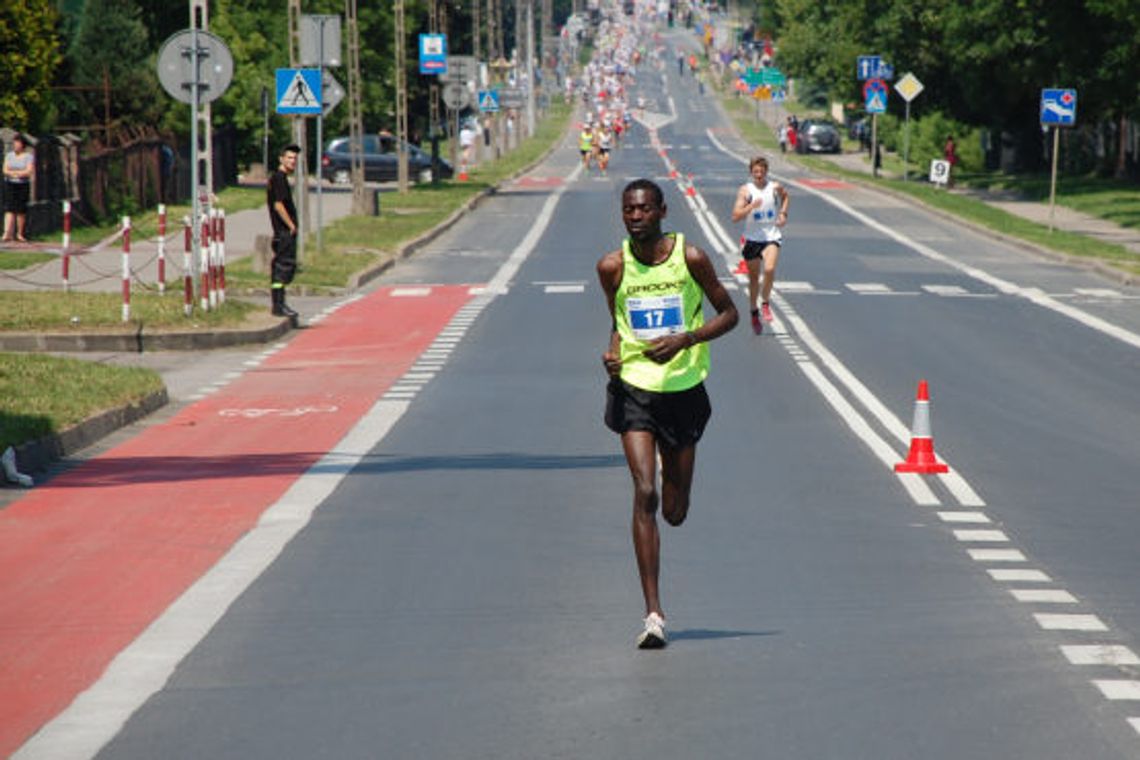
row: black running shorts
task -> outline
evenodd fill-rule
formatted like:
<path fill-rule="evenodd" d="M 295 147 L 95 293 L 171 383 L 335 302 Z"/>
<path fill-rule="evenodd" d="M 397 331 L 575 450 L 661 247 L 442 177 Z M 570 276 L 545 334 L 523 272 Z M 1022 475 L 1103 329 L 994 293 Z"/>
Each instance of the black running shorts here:
<path fill-rule="evenodd" d="M 746 260 L 751 260 L 761 258 L 765 248 L 772 245 L 780 247 L 781 243 L 777 241 L 760 241 L 746 240 L 742 252 L 742 257 Z"/>
<path fill-rule="evenodd" d="M 711 406 L 703 382 L 683 391 L 673 392 L 654 392 L 640 389 L 615 378 L 608 383 L 605 416 L 605 425 L 619 435 L 632 430 L 650 431 L 660 444 L 671 449 L 688 447 L 699 442 L 711 414 Z"/>

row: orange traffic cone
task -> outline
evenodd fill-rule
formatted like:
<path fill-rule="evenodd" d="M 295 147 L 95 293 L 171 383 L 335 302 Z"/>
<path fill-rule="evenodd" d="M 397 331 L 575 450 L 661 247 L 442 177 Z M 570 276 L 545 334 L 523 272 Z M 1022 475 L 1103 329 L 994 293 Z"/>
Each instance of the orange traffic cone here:
<path fill-rule="evenodd" d="M 926 380 L 919 380 L 912 425 L 912 439 L 906 461 L 896 464 L 894 468 L 896 472 L 927 474 L 942 473 L 948 472 L 948 465 L 940 462 L 935 457 L 930 418 L 928 385 Z"/>
<path fill-rule="evenodd" d="M 462 163 L 460 169 L 457 179 L 457 181 L 464 182 L 468 181 L 469 177 L 468 175 L 466 163 Z"/>
<path fill-rule="evenodd" d="M 686 192 L 689 197 L 696 197 L 696 192 L 692 177 L 694 176 L 691 173 L 687 175 L 688 182 L 688 186 Z"/>
<path fill-rule="evenodd" d="M 747 262 L 742 258 L 734 271 L 734 274 L 748 274 L 748 269 Z"/>

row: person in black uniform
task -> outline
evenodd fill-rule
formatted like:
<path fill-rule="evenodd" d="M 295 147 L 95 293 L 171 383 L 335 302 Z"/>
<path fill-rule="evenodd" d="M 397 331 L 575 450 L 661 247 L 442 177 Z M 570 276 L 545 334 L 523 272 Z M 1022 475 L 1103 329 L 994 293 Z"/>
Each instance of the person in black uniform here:
<path fill-rule="evenodd" d="M 288 179 L 295 169 L 300 149 L 299 145 L 291 144 L 283 149 L 279 157 L 279 167 L 270 177 L 267 187 L 267 203 L 273 231 L 271 273 L 272 314 L 296 319 L 298 313 L 286 304 L 286 286 L 292 282 L 296 271 L 297 215 Z"/>

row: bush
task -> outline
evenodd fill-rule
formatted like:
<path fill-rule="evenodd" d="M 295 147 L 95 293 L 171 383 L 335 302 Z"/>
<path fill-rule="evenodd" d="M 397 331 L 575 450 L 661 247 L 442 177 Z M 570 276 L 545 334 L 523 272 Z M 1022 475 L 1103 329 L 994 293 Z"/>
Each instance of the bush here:
<path fill-rule="evenodd" d="M 944 158 L 944 146 L 948 135 L 953 135 L 956 143 L 959 160 L 957 171 L 969 173 L 983 172 L 985 168 L 981 129 L 957 122 L 937 111 L 916 121 L 912 116 L 910 142 L 910 160 L 921 168 L 928 167 L 931 160 Z"/>

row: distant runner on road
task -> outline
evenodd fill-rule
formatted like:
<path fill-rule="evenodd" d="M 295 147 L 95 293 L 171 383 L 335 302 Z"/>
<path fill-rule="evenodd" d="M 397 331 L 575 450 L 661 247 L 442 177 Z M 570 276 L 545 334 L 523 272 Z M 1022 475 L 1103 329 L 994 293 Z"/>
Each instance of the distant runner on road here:
<path fill-rule="evenodd" d="M 753 331 L 759 335 L 764 327 L 761 320 L 771 322 L 773 318 L 769 304 L 779 254 L 782 244 L 782 228 L 787 220 L 789 195 L 781 183 L 768 179 L 769 164 L 766 158 L 757 155 L 750 162 L 749 168 L 752 179 L 738 189 L 731 215 L 733 223 L 745 221 L 742 254 L 747 266 L 748 276 L 749 307 Z M 760 293 L 759 276 L 762 266 L 764 274 L 762 294 Z M 757 307 L 757 295 L 760 294 L 760 303 Z"/>
<path fill-rule="evenodd" d="M 645 606 L 644 629 L 637 639 L 638 648 L 660 648 L 666 645 L 665 617 L 659 598 L 660 541 L 656 516 L 659 499 L 664 519 L 677 527 L 687 518 L 697 445 L 712 411 L 703 382 L 709 371 L 708 342 L 731 330 L 737 324 L 737 311 L 704 250 L 686 243 L 683 233 L 662 233 L 661 223 L 667 211 L 660 186 L 640 178 L 626 185 L 622 195 L 622 218 L 629 235 L 620 248 L 601 257 L 596 268 L 613 320 L 609 346 L 601 357 L 609 377 L 605 418 L 606 425 L 620 436 L 634 485 L 632 535 Z M 703 320 L 702 303 L 706 297 L 718 313 L 707 324 Z M 656 465 L 658 453 L 661 461 L 661 488 L 658 494 Z"/>

